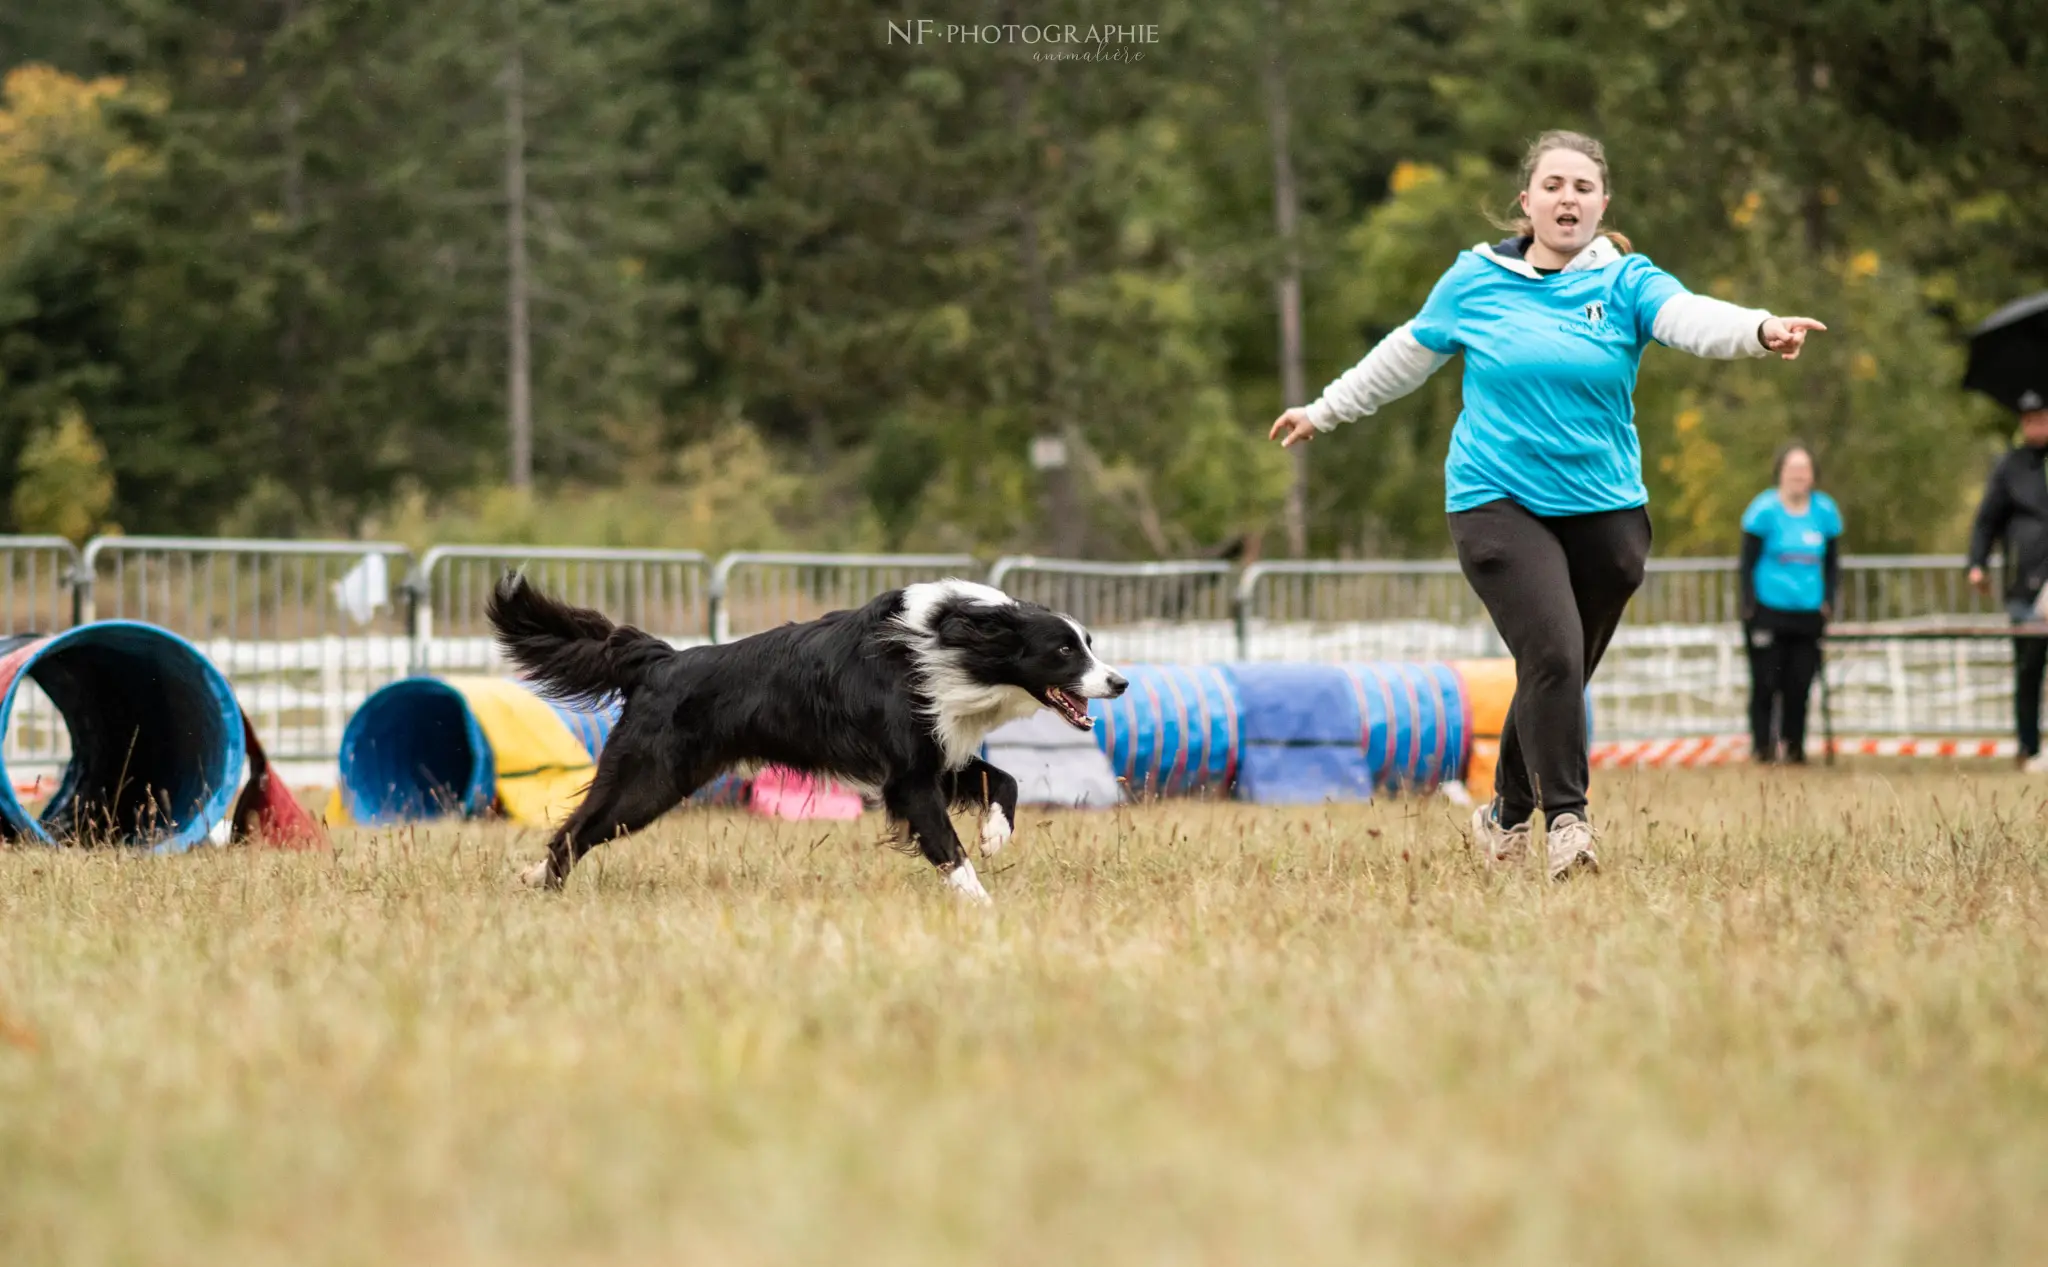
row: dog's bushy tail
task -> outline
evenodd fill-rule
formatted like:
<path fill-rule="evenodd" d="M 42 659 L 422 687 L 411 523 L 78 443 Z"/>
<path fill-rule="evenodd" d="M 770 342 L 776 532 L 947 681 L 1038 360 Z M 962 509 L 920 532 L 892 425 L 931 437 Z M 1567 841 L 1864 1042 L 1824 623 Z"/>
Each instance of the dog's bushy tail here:
<path fill-rule="evenodd" d="M 507 657 L 527 674 L 541 695 L 565 702 L 598 702 L 615 693 L 626 694 L 641 683 L 651 667 L 677 654 L 665 641 L 632 627 L 616 625 L 600 612 L 571 605 L 541 593 L 517 573 L 507 573 L 495 585 L 486 614 Z"/>

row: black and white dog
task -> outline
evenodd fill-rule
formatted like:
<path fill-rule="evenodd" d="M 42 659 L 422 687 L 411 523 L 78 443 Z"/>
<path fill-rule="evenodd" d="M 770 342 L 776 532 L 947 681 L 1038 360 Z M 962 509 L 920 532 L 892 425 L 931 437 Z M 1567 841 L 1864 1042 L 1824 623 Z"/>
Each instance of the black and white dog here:
<path fill-rule="evenodd" d="M 732 643 L 677 651 L 661 639 L 544 595 L 514 574 L 495 587 L 487 612 L 500 644 L 542 694 L 565 702 L 595 702 L 620 694 L 624 704 L 583 800 L 550 841 L 548 858 L 524 873 L 528 883 L 558 889 L 581 856 L 606 839 L 640 830 L 725 770 L 773 764 L 839 780 L 880 799 L 889 817 L 960 894 L 979 902 L 989 901 L 949 819 L 949 807 L 982 809 L 982 853 L 998 851 L 1014 830 L 1017 782 L 978 756 L 983 738 L 996 727 L 1047 706 L 1076 728 L 1091 729 L 1087 699 L 1120 696 L 1128 683 L 1093 654 L 1088 632 L 1068 617 L 986 586 L 952 579 L 883 592 L 863 607 L 787 625 Z"/>

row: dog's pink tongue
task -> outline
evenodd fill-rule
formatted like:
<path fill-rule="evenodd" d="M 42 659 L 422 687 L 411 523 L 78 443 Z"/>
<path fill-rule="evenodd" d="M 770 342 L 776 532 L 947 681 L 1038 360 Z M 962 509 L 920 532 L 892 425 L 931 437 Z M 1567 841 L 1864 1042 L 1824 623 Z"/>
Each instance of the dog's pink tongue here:
<path fill-rule="evenodd" d="M 1087 712 L 1086 699 L 1060 688 L 1054 688 L 1048 692 L 1049 699 L 1055 711 L 1071 725 L 1084 730 L 1092 729 L 1093 719 Z"/>

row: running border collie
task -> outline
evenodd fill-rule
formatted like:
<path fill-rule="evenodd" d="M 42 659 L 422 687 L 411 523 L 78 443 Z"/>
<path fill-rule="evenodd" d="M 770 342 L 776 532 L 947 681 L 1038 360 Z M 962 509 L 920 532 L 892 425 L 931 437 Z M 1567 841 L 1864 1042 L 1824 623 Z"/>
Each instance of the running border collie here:
<path fill-rule="evenodd" d="M 880 799 L 889 819 L 960 895 L 981 904 L 989 901 L 949 817 L 949 808 L 981 809 L 980 850 L 996 853 L 1014 830 L 1018 785 L 1013 777 L 979 758 L 979 747 L 990 730 L 1046 707 L 1080 730 L 1093 728 L 1086 701 L 1122 695 L 1128 682 L 1094 655 L 1089 632 L 1071 618 L 981 584 L 949 579 L 886 591 L 863 606 L 756 634 L 738 642 L 679 650 L 654 636 L 543 594 L 518 574 L 506 574 L 495 587 L 486 612 L 503 650 L 543 696 L 569 703 L 595 704 L 617 694 L 624 704 L 581 802 L 550 840 L 547 859 L 522 874 L 528 884 L 558 890 L 580 857 L 601 842 L 642 829 L 724 770 L 774 764 L 839 780 Z"/>

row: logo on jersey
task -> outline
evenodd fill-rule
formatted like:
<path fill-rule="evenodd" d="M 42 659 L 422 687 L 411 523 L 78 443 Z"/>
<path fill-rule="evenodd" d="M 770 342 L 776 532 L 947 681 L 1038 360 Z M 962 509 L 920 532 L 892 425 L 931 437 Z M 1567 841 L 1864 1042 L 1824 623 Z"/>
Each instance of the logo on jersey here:
<path fill-rule="evenodd" d="M 1576 317 L 1561 321 L 1558 327 L 1560 331 L 1583 335 L 1602 336 L 1608 333 L 1609 328 L 1606 324 L 1606 309 L 1604 301 L 1597 300 L 1582 305 Z"/>

